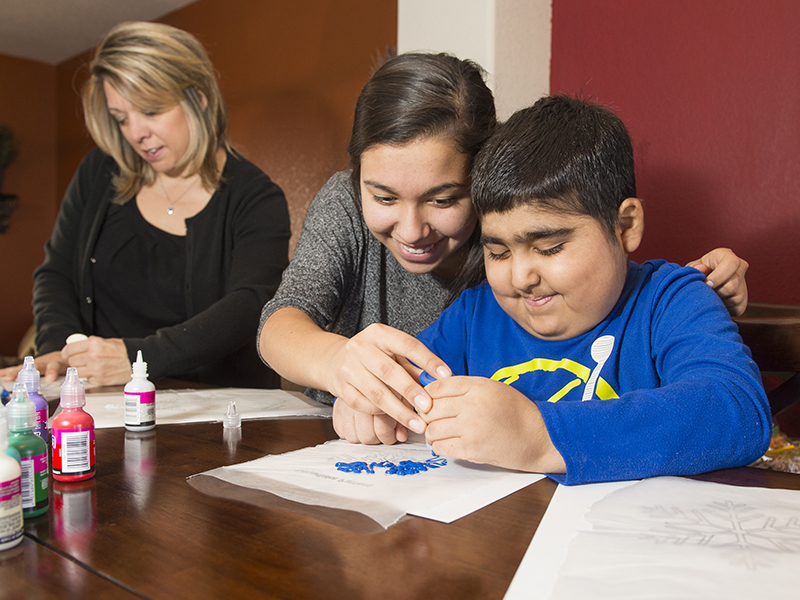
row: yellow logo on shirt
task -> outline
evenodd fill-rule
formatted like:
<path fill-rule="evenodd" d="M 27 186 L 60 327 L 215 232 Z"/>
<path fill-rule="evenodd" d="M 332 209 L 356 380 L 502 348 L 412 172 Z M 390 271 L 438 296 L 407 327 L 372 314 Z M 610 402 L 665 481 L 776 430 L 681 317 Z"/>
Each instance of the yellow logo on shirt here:
<path fill-rule="evenodd" d="M 554 372 L 558 370 L 564 370 L 575 375 L 575 378 L 564 386 L 557 392 L 547 399 L 548 402 L 557 402 L 573 389 L 587 382 L 591 373 L 591 369 L 569 359 L 554 360 L 541 358 L 537 358 L 517 365 L 501 368 L 492 375 L 491 379 L 510 385 L 519 379 L 520 375 L 531 372 L 538 371 Z M 620 397 L 604 379 L 598 378 L 595 390 L 596 397 L 602 400 L 613 399 Z"/>

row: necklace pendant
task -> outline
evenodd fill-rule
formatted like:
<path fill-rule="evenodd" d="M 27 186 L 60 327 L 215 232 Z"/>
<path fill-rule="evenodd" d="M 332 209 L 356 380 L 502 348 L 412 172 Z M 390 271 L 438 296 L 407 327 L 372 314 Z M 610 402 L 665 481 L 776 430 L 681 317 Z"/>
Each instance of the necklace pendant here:
<path fill-rule="evenodd" d="M 172 215 L 174 211 L 172 205 L 170 205 L 167 210 L 167 214 L 170 215 Z"/>

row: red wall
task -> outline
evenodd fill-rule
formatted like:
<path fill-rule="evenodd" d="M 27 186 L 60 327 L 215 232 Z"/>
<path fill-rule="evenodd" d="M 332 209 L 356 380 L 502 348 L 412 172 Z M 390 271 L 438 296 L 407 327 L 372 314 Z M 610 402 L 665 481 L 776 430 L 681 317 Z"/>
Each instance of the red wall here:
<path fill-rule="evenodd" d="M 800 117 L 800 1 L 782 0 L 553 0 L 551 92 L 577 93 L 615 108 L 632 133 L 636 154 L 638 195 L 645 201 L 646 231 L 643 245 L 633 258 L 640 260 L 657 257 L 684 263 L 719 245 L 730 247 L 751 264 L 747 276 L 751 301 L 800 304 L 800 270 L 796 261 L 800 244 Z"/>

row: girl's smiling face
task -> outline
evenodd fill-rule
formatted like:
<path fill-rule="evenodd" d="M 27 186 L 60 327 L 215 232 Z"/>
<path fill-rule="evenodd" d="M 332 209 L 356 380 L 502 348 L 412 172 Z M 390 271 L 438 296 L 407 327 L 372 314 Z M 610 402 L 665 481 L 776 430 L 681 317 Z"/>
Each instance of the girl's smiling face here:
<path fill-rule="evenodd" d="M 599 221 L 589 216 L 566 213 L 525 203 L 504 213 L 488 213 L 482 217 L 481 224 L 487 278 L 498 304 L 524 329 L 538 339 L 560 340 L 573 338 L 591 330 L 609 314 L 617 302 L 624 286 L 628 265 L 628 254 L 638 246 L 641 236 L 638 223 L 634 229 L 629 214 L 641 215 L 641 205 L 637 199 L 626 199 L 619 211 L 622 217 L 613 239 Z"/>
<path fill-rule="evenodd" d="M 463 261 L 461 250 L 472 234 L 476 225 L 476 218 L 469 195 L 469 160 L 450 140 L 440 137 L 418 139 L 404 145 L 376 145 L 363 152 L 361 156 L 360 186 L 363 217 L 367 226 L 376 238 L 387 247 L 401 266 L 413 273 L 431 272 L 448 279 L 455 277 Z"/>

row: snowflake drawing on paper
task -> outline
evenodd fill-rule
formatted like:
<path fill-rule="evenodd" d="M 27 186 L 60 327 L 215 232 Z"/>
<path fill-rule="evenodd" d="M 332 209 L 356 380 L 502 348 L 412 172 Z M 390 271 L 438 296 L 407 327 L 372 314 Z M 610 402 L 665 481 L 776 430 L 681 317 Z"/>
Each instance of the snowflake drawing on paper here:
<path fill-rule="evenodd" d="M 729 501 L 710 502 L 702 508 L 686 510 L 680 508 L 659 506 L 643 507 L 642 511 L 648 522 L 642 528 L 637 528 L 643 538 L 652 540 L 659 544 L 704 546 L 716 549 L 736 563 L 741 564 L 752 570 L 771 566 L 770 554 L 775 552 L 786 553 L 800 553 L 800 519 L 793 517 L 780 520 L 746 504 Z"/>

